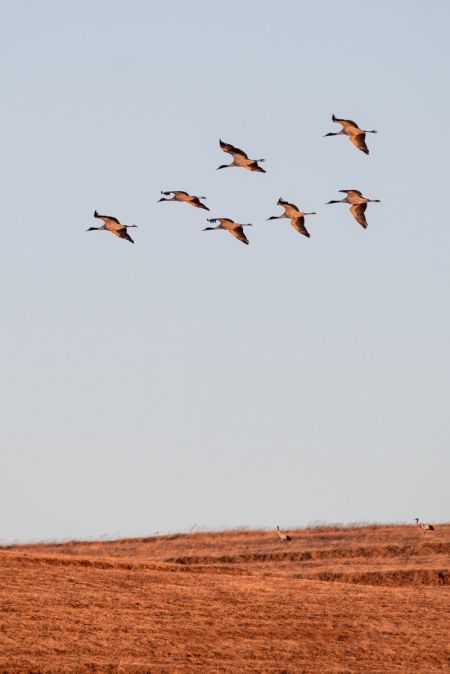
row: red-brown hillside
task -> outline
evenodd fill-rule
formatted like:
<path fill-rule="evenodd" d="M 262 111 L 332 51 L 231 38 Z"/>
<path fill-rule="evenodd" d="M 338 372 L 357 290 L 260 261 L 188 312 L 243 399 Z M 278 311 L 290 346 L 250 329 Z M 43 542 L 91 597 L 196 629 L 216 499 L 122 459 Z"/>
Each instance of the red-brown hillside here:
<path fill-rule="evenodd" d="M 293 541 L 281 542 L 273 532 L 236 530 L 213 533 L 196 533 L 107 541 L 3 546 L 0 550 L 0 673 L 43 674 L 103 672 L 127 674 L 212 673 L 344 674 L 363 673 L 433 674 L 448 671 L 448 636 L 450 525 L 444 523 L 428 534 L 413 526 L 320 527 L 292 531 Z"/>

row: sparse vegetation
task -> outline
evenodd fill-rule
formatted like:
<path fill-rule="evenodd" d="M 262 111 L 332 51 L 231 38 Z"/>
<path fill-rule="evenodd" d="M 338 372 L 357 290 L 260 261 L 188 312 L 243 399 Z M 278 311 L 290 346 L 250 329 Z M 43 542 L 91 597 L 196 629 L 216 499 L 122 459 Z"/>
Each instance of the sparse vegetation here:
<path fill-rule="evenodd" d="M 0 548 L 0 672 L 11 674 L 77 674 L 106 672 L 122 674 L 267 673 L 274 674 L 441 673 L 448 667 L 446 611 L 449 597 L 450 525 L 441 524 L 427 537 L 415 526 L 386 526 L 324 527 L 290 530 L 294 537 L 287 547 L 274 532 L 239 530 L 172 535 L 110 541 L 70 541 L 58 544 L 11 545 Z"/>

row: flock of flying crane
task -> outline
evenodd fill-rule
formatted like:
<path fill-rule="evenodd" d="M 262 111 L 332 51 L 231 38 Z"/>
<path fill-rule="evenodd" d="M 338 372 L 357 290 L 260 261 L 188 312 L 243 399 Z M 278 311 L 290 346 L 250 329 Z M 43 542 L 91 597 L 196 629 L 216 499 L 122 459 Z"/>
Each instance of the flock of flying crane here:
<path fill-rule="evenodd" d="M 351 205 L 350 211 L 358 223 L 365 229 L 368 225 L 365 215 L 368 203 L 381 201 L 377 199 L 368 199 L 357 189 L 339 190 L 347 195 L 342 199 L 329 201 L 328 204 L 337 203 L 347 203 Z M 331 136 L 347 135 L 352 143 L 365 154 L 369 154 L 365 139 L 366 133 L 377 133 L 377 131 L 361 129 L 354 121 L 337 118 L 333 113 L 332 121 L 342 126 L 341 131 L 327 133 L 324 137 Z M 220 148 L 233 157 L 232 163 L 219 166 L 217 170 L 230 167 L 241 167 L 253 172 L 267 173 L 259 164 L 265 159 L 250 159 L 244 151 L 220 140 Z M 285 209 L 282 214 L 268 218 L 268 220 L 288 218 L 296 231 L 305 236 L 311 237 L 304 223 L 306 215 L 317 214 L 313 212 L 303 212 L 295 205 L 279 198 L 277 204 Z M 115 217 L 102 215 L 95 211 L 94 217 L 103 220 L 104 225 L 100 227 L 91 227 L 86 231 L 105 230 L 134 244 L 134 242 L 127 230 L 138 225 L 124 225 Z M 208 218 L 209 223 L 220 223 L 214 227 L 206 227 L 203 231 L 224 229 L 229 232 L 237 239 L 245 244 L 249 243 L 243 228 L 251 225 L 251 223 L 243 224 L 235 222 L 228 218 Z M 197 197 L 180 190 L 161 191 L 164 196 L 158 201 L 177 201 L 187 203 L 195 207 L 209 211 L 208 207 L 200 201 L 207 197 Z"/>
<path fill-rule="evenodd" d="M 359 190 L 352 189 L 339 191 L 347 196 L 340 200 L 332 200 L 326 203 L 347 203 L 351 205 L 350 211 L 355 219 L 364 228 L 368 227 L 365 214 L 368 202 L 379 202 L 379 199 L 369 199 L 363 196 Z M 369 155 L 365 139 L 366 133 L 377 133 L 376 129 L 370 131 L 361 129 L 354 121 L 337 118 L 333 113 L 332 121 L 338 123 L 343 127 L 336 133 L 329 132 L 323 137 L 332 136 L 347 135 L 352 143 L 360 150 Z M 263 173 L 267 172 L 258 164 L 266 161 L 262 159 L 250 159 L 246 153 L 230 144 L 220 141 L 220 146 L 224 152 L 231 154 L 233 163 L 220 165 L 217 170 L 230 167 L 241 167 L 250 171 Z M 311 236 L 304 224 L 304 216 L 315 214 L 315 212 L 303 212 L 295 205 L 279 198 L 277 204 L 284 208 L 284 212 L 277 216 L 270 216 L 268 220 L 288 218 L 295 230 L 307 237 Z M 99 230 L 109 231 L 119 237 L 135 243 L 126 230 L 137 225 L 125 225 L 121 223 L 114 217 L 101 215 L 95 210 L 94 217 L 104 220 L 104 225 L 100 227 L 91 227 L 86 231 Z M 246 244 L 249 242 L 242 228 L 251 224 L 239 224 L 228 218 L 211 218 L 207 221 L 211 223 L 220 222 L 216 227 L 206 227 L 203 231 L 223 229 L 230 232 L 234 237 Z M 180 190 L 160 191 L 163 196 L 158 202 L 171 201 L 185 202 L 195 207 L 209 211 L 209 208 L 200 201 L 207 198 L 192 195 Z M 426 523 L 420 523 L 418 518 L 414 518 L 417 525 L 422 531 L 434 531 L 433 525 Z M 291 541 L 292 537 L 277 526 L 276 531 L 281 541 Z"/>

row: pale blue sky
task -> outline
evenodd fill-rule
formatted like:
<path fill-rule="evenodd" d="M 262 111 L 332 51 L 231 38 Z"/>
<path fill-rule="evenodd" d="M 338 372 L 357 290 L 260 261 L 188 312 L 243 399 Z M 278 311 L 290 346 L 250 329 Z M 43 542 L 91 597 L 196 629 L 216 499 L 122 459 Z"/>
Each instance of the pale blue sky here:
<path fill-rule="evenodd" d="M 141 534 L 198 527 L 302 525 L 315 521 L 447 520 L 449 421 L 449 282 L 448 151 L 449 147 L 448 2 L 278 2 L 33 2 L 0 2 L 2 244 L 0 250 L 3 328 L 1 335 L 1 540 Z M 156 204 L 161 189 L 182 189 L 207 197 L 212 214 L 251 223 L 248 248 L 224 232 L 202 232 L 208 213 L 182 204 Z M 266 176 L 235 169 L 216 172 L 216 167 L 230 159 L 219 150 L 219 137 L 265 159 Z M 135 224 L 135 247 L 104 232 L 85 233 L 95 208 Z M 297 234 L 286 220 L 267 222 L 280 196 L 318 214 L 309 218 L 310 241 Z M 369 205 L 365 232 L 342 205 L 325 206 L 343 188 L 357 188 L 382 203 Z M 380 133 L 368 136 L 369 158 L 343 138 L 322 138 L 337 127 L 330 120 L 332 112 Z"/>

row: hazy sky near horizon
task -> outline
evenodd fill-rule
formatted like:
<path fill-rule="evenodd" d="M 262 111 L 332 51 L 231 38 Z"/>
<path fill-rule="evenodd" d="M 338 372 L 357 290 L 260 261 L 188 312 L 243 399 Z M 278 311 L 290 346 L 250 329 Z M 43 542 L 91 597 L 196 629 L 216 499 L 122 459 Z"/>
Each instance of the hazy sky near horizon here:
<path fill-rule="evenodd" d="M 448 212 L 449 2 L 266 1 L 72 2 L 0 2 L 2 244 L 0 266 L 2 292 L 0 470 L 1 541 L 128 535 L 201 527 L 303 525 L 315 521 L 411 521 L 415 516 L 434 521 L 448 519 L 450 226 Z M 174 188 L 206 196 L 212 215 L 253 223 L 246 247 L 224 232 L 202 232 L 208 213 L 182 204 L 157 204 L 161 191 Z M 357 188 L 382 203 L 369 205 L 367 231 L 358 226 L 344 205 L 324 205 L 344 188 Z M 297 234 L 286 220 L 267 222 L 280 196 L 318 214 L 309 218 L 310 240 Z M 369 158 L 344 138 L 322 138 L 339 128 L 330 121 L 332 112 L 379 132 L 368 136 Z M 236 169 L 214 170 L 232 159 L 219 150 L 219 137 L 265 160 L 266 175 Z M 94 208 L 136 225 L 134 246 L 105 232 L 84 232 L 94 222 Z"/>

